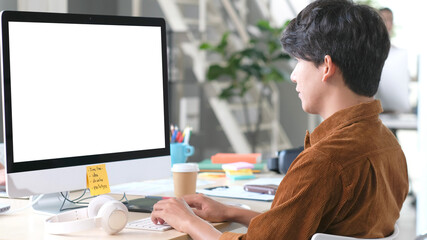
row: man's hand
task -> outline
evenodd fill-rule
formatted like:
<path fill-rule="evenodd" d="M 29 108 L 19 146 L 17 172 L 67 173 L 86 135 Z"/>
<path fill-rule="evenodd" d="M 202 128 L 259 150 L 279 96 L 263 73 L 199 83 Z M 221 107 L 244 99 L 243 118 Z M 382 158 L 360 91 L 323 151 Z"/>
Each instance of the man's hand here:
<path fill-rule="evenodd" d="M 195 214 L 204 219 L 211 222 L 222 222 L 226 221 L 235 222 L 248 226 L 252 218 L 260 214 L 261 213 L 249 210 L 234 206 L 223 204 L 208 197 L 202 194 L 191 194 L 183 197 L 189 206 L 192 207 Z"/>
<path fill-rule="evenodd" d="M 196 216 L 186 202 L 182 199 L 170 198 L 172 199 L 162 200 L 156 203 L 153 207 L 153 211 L 151 215 L 151 218 L 154 223 L 164 224 L 162 223 L 166 222 L 177 230 L 182 232 L 186 232 L 186 228 L 187 228 L 186 224 L 191 224 L 189 223 L 193 221 L 202 220 Z"/>
<path fill-rule="evenodd" d="M 162 224 L 166 222 L 170 225 L 175 229 L 179 231 L 187 233 L 194 239 L 218 239 L 220 236 L 222 234 L 211 225 L 207 222 L 195 215 L 189 205 L 182 199 L 170 198 L 172 199 L 162 200 L 156 203 L 153 207 L 153 211 L 151 215 L 151 218 L 154 223 Z"/>
<path fill-rule="evenodd" d="M 231 220 L 227 217 L 228 210 L 231 206 L 225 205 L 206 196 L 202 194 L 193 194 L 191 195 L 187 195 L 183 197 L 183 198 L 189 206 L 193 208 L 194 213 L 200 217 L 210 222 L 222 222 Z"/>

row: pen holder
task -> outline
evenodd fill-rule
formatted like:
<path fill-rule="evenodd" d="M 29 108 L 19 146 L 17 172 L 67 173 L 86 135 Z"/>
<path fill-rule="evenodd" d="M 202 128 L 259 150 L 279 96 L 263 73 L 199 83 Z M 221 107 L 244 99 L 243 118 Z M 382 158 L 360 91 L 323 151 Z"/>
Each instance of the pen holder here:
<path fill-rule="evenodd" d="M 173 143 L 169 145 L 171 146 L 170 147 L 171 163 L 172 167 L 175 163 L 184 163 L 186 162 L 188 157 L 194 154 L 194 147 L 184 143 Z"/>

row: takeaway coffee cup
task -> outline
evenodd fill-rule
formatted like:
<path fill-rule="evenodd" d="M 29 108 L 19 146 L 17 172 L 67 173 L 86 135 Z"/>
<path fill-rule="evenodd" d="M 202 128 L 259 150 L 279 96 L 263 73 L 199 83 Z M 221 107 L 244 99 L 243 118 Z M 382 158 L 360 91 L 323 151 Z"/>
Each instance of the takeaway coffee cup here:
<path fill-rule="evenodd" d="M 191 194 L 195 194 L 196 190 L 197 174 L 199 170 L 198 165 L 193 163 L 175 163 L 172 168 L 174 187 L 174 192 L 176 197 L 181 197 L 185 195 Z"/>

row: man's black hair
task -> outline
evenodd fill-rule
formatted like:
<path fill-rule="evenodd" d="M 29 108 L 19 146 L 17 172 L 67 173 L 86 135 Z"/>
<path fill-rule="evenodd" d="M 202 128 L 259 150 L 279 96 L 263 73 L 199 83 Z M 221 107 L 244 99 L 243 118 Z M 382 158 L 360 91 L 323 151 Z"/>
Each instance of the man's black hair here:
<path fill-rule="evenodd" d="M 281 41 L 285 51 L 297 58 L 313 62 L 317 67 L 324 63 L 324 57 L 328 54 L 341 71 L 346 84 L 351 90 L 357 94 L 365 96 L 372 97 L 377 91 L 383 66 L 389 52 L 390 46 L 390 42 L 388 33 L 383 21 L 375 9 L 365 5 L 360 5 L 347 0 L 319 0 L 310 4 L 298 14 L 298 16 L 289 23 L 283 34 Z"/>

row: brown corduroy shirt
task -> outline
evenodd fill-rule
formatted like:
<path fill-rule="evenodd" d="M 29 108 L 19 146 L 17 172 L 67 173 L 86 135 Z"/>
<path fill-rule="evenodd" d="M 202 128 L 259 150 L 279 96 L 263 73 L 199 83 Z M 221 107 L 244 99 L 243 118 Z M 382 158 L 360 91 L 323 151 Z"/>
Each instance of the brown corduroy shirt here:
<path fill-rule="evenodd" d="M 406 160 L 401 148 L 393 134 L 384 126 L 379 118 L 379 114 L 382 110 L 380 102 L 376 100 L 368 103 L 363 103 L 337 112 L 322 122 L 310 135 L 307 131 L 305 142 L 305 149 L 294 161 L 279 187 L 270 210 L 255 217 L 251 221 L 246 234 L 239 234 L 228 232 L 222 234 L 221 239 L 273 239 L 306 240 L 311 238 L 316 232 L 365 238 L 378 238 L 387 236 L 392 233 L 401 208 L 408 192 L 408 180 Z"/>

